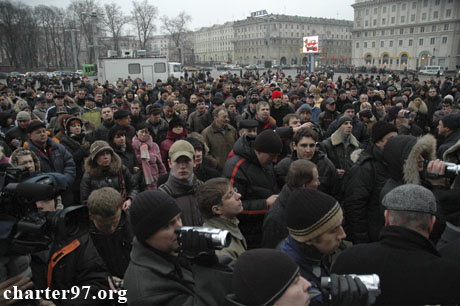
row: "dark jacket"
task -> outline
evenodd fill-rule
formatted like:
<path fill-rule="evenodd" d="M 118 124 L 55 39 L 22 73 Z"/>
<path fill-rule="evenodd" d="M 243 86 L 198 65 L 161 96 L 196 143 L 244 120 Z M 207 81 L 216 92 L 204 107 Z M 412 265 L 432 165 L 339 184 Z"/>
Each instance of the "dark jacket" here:
<path fill-rule="evenodd" d="M 51 247 L 50 251 L 45 251 L 33 254 L 32 259 L 33 282 L 37 289 L 45 289 L 48 287 L 52 290 L 64 290 L 68 292 L 75 286 L 78 286 L 81 293 L 76 299 L 61 299 L 52 301 L 57 305 L 112 305 L 110 300 L 103 301 L 99 299 L 85 298 L 86 291 L 89 297 L 98 296 L 99 290 L 109 290 L 107 278 L 109 275 L 102 260 L 87 233 L 82 235 L 54 243 Z M 51 280 L 46 277 L 47 273 L 52 275 Z M 47 264 L 52 261 L 55 264 Z"/>
<path fill-rule="evenodd" d="M 158 190 L 162 191 L 168 194 L 172 197 L 176 199 L 176 202 L 182 211 L 182 222 L 184 226 L 202 226 L 203 220 L 200 212 L 197 205 L 197 201 L 195 195 L 197 189 L 203 182 L 197 179 L 194 173 L 190 184 L 188 180 L 183 181 L 178 179 L 173 175 L 169 175 L 167 182 L 158 187 Z"/>
<path fill-rule="evenodd" d="M 222 169 L 227 159 L 227 157 L 233 146 L 237 138 L 237 133 L 234 127 L 229 124 L 222 131 L 216 127 L 214 120 L 213 123 L 202 131 L 202 135 L 209 149 L 207 156 L 216 160 L 217 166 L 218 169 Z"/>
<path fill-rule="evenodd" d="M 224 266 L 215 269 L 189 263 L 185 258 L 175 257 L 162 253 L 144 245 L 135 239 L 134 240 L 130 263 L 124 277 L 125 288 L 127 292 L 128 305 L 139 306 L 163 305 L 174 306 L 182 306 L 186 305 L 195 306 L 204 306 L 225 305 L 224 298 L 231 290 L 232 270 Z"/>
<path fill-rule="evenodd" d="M 366 148 L 369 143 L 369 140 L 370 136 L 368 132 L 367 126 L 363 123 L 355 116 L 352 121 L 352 133 L 358 141 L 359 142 L 361 147 Z M 327 130 L 326 136 L 328 137 L 332 135 L 338 128 L 338 121 L 334 120 L 329 126 Z"/>
<path fill-rule="evenodd" d="M 325 153 L 324 153 L 317 148 L 313 157 L 311 161 L 317 166 L 320 183 L 318 190 L 322 191 L 332 196 L 335 196 L 338 190 L 337 186 L 338 178 L 336 168 L 332 162 L 328 158 Z M 298 159 L 296 151 L 294 151 L 291 155 L 284 158 L 275 166 L 275 173 L 277 177 L 278 186 L 284 185 L 286 176 L 289 170 L 290 164 Z"/>
<path fill-rule="evenodd" d="M 340 113 L 337 111 L 332 111 L 326 110 L 319 114 L 317 122 L 320 126 L 323 131 L 325 132 L 327 131 L 330 124 L 340 116 Z"/>
<path fill-rule="evenodd" d="M 357 245 L 344 251 L 336 260 L 332 269 L 332 273 L 345 274 L 351 273 L 358 274 L 370 274 L 375 273 L 380 276 L 381 295 L 377 297 L 376 306 L 421 305 L 456 304 L 460 301 L 460 282 L 457 281 L 460 274 L 460 263 L 442 258 L 428 239 L 413 230 L 397 226 L 384 227 L 378 242 Z"/>
<path fill-rule="evenodd" d="M 276 121 L 276 125 L 279 127 L 283 126 L 283 119 L 287 114 L 294 113 L 294 111 L 289 105 L 285 105 L 283 104 L 278 108 L 276 108 L 272 105 L 270 109 L 270 114 Z"/>
<path fill-rule="evenodd" d="M 439 147 L 437 151 L 437 158 L 442 160 L 444 152 L 448 150 L 448 149 L 456 144 L 460 138 L 460 131 L 455 131 L 453 132 L 447 136 Z"/>
<path fill-rule="evenodd" d="M 291 189 L 285 184 L 279 194 L 279 196 L 272 206 L 269 209 L 264 218 L 262 232 L 263 230 L 263 235 L 262 240 L 261 247 L 266 248 L 275 248 L 288 236 L 288 232 L 286 222 L 286 209 L 287 203 L 292 193 Z"/>
<path fill-rule="evenodd" d="M 343 169 L 346 171 L 350 169 L 353 164 L 351 159 L 351 155 L 354 151 L 360 147 L 360 145 L 356 138 L 351 133 L 349 140 L 349 144 L 346 149 L 341 136 L 339 129 L 328 138 L 321 142 L 321 147 L 322 151 L 326 153 L 328 158 L 330 159 L 337 169 Z"/>
<path fill-rule="evenodd" d="M 266 199 L 272 195 L 279 192 L 275 177 L 274 170 L 272 165 L 262 167 L 259 162 L 254 150 L 252 146 L 256 136 L 247 134 L 240 137 L 235 143 L 233 148 L 235 155 L 225 163 L 223 171 L 223 176 L 229 178 L 233 186 L 237 188 L 242 197 L 242 201 L 244 209 L 243 213 L 239 215 L 240 222 L 240 228 L 248 243 L 249 248 L 259 247 L 262 236 L 261 228 L 264 216 L 268 209 Z"/>
<path fill-rule="evenodd" d="M 169 129 L 169 126 L 165 119 L 161 118 L 160 117 L 160 121 L 156 124 L 151 124 L 150 120 L 146 120 L 149 132 L 152 138 L 152 140 L 160 146 L 161 144 L 166 138 L 167 133 Z"/>
<path fill-rule="evenodd" d="M 110 166 L 107 168 L 103 168 L 96 165 L 87 158 L 85 162 L 85 172 L 82 178 L 80 186 L 80 195 L 82 203 L 86 205 L 87 199 L 92 191 L 105 187 L 111 187 L 120 192 L 124 201 L 128 199 L 133 200 L 139 189 L 137 182 L 133 179 L 131 174 L 127 167 L 123 165 L 120 158 L 117 154 L 113 154 Z"/>
<path fill-rule="evenodd" d="M 377 241 L 379 236 L 379 232 L 384 222 L 384 218 L 381 210 L 379 201 L 380 193 L 388 178 L 389 174 L 383 160 L 383 152 L 377 146 L 373 145 L 361 153 L 357 162 L 345 176 L 343 189 L 344 191 L 344 198 L 343 205 L 347 227 L 346 231 L 349 239 L 354 243 L 364 243 Z"/>
<path fill-rule="evenodd" d="M 73 157 L 66 149 L 63 145 L 59 144 L 48 138 L 45 148 L 47 149 L 45 150 L 38 148 L 29 138 L 28 142 L 28 146 L 38 157 L 40 161 L 40 171 L 45 172 L 56 172 L 61 173 L 65 175 L 67 179 L 68 186 L 72 184 L 75 180 L 76 170 L 75 163 Z"/>
<path fill-rule="evenodd" d="M 126 213 L 122 211 L 119 223 L 114 233 L 108 235 L 100 232 L 93 223 L 90 227 L 90 234 L 93 242 L 99 254 L 107 267 L 110 275 L 122 278 L 130 262 L 130 252 L 131 252 L 134 235 Z"/>
<path fill-rule="evenodd" d="M 109 123 L 103 120 L 100 125 L 97 126 L 94 133 L 94 139 L 97 140 L 101 140 L 108 141 L 108 134 L 110 129 L 115 125 L 115 121 L 113 120 Z"/>
<path fill-rule="evenodd" d="M 14 150 L 22 146 L 27 140 L 27 135 L 26 130 L 21 128 L 18 126 L 15 127 L 10 129 L 6 132 L 5 137 L 5 142 L 9 145 L 12 150 Z M 11 146 L 11 142 L 13 139 L 17 139 L 19 143 L 18 147 Z"/>

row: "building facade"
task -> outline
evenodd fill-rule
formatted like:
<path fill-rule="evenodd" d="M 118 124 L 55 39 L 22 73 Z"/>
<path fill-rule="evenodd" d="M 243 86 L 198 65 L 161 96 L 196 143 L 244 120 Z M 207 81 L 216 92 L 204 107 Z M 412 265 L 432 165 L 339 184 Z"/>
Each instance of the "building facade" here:
<path fill-rule="evenodd" d="M 342 65 L 351 64 L 352 54 L 352 21 L 320 18 L 269 14 L 261 17 L 249 17 L 244 20 L 236 21 L 233 26 L 234 36 L 233 42 L 235 62 L 239 64 L 263 64 L 266 59 L 270 60 L 272 64 L 303 65 L 307 64 L 307 56 L 301 52 L 303 45 L 303 36 L 319 35 L 320 53 L 315 56 L 315 60 L 318 64 L 327 65 Z"/>
<path fill-rule="evenodd" d="M 234 34 L 233 29 L 233 22 L 226 22 L 225 24 L 219 25 L 214 25 L 210 27 L 204 27 L 194 32 L 193 38 L 194 46 L 193 52 L 195 61 L 198 63 L 208 63 L 233 62 L 234 58 L 234 46 L 232 42 Z"/>
<path fill-rule="evenodd" d="M 171 43 L 171 40 L 169 35 L 154 35 L 149 42 L 150 46 L 151 54 L 153 55 L 160 56 L 164 56 L 168 57 L 169 55 L 169 47 Z"/>
<path fill-rule="evenodd" d="M 353 45 L 352 50 L 354 66 L 363 66 L 384 68 L 396 70 L 417 69 L 431 65 L 440 66 L 453 71 L 460 63 L 460 0 L 372 0 L 357 0 L 352 6 L 354 10 L 353 37 Z"/>

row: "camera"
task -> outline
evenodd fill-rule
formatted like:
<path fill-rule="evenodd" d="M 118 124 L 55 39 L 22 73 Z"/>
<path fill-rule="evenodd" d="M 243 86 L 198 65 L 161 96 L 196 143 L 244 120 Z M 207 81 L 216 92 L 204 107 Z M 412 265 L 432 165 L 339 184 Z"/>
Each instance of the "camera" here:
<path fill-rule="evenodd" d="M 361 275 L 353 274 L 347 274 L 343 276 L 349 276 L 354 279 L 359 278 L 366 288 L 368 292 L 368 302 L 370 305 L 374 303 L 376 297 L 380 295 L 381 292 L 380 287 L 380 277 L 376 274 Z M 328 292 L 331 288 L 331 277 L 321 277 L 321 288 L 326 289 Z M 331 300 L 333 296 L 329 295 L 329 300 Z"/>
<path fill-rule="evenodd" d="M 460 165 L 454 163 L 446 162 L 445 163 L 446 167 L 445 168 L 445 172 L 444 177 L 453 178 L 454 178 L 460 174 Z M 425 160 L 424 165 L 424 170 L 426 174 L 426 177 L 432 179 L 437 179 L 441 177 L 439 175 L 435 173 L 431 173 L 427 172 L 427 168 L 430 161 Z"/>
<path fill-rule="evenodd" d="M 231 242 L 231 236 L 229 232 L 230 231 L 207 227 L 202 227 L 185 226 L 181 227 L 176 227 L 175 231 L 178 237 L 179 244 L 181 247 L 188 244 L 184 240 L 185 235 L 182 234 L 189 231 L 197 232 L 199 236 L 207 238 L 206 239 L 208 247 L 213 249 L 220 250 L 224 248 L 229 246 Z"/>

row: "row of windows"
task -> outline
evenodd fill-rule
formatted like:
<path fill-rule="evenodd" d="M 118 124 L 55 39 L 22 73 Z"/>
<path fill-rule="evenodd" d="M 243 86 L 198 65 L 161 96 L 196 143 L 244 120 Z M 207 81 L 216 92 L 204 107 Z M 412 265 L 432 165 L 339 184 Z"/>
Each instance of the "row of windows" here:
<path fill-rule="evenodd" d="M 391 12 L 396 12 L 397 8 L 397 4 L 393 4 L 391 7 Z M 415 1 L 411 3 L 411 8 L 416 10 L 417 6 L 417 1 L 416 3 Z M 430 0 L 424 0 L 423 3 L 423 7 L 428 7 L 429 1 Z M 369 16 L 371 12 L 371 9 L 365 9 L 365 16 Z M 401 11 L 405 11 L 406 9 L 406 3 L 402 3 L 401 6 Z M 383 6 L 382 8 L 382 12 L 383 14 L 387 13 L 387 6 Z M 439 6 L 441 1 L 442 0 L 435 0 L 434 3 L 435 6 Z M 376 15 L 378 14 L 378 8 L 376 7 L 374 8 L 373 9 L 373 14 Z M 359 10 L 357 12 L 358 17 L 360 17 L 362 12 L 363 11 Z M 449 4 L 453 3 L 453 0 L 446 0 Z"/>
<path fill-rule="evenodd" d="M 434 37 L 430 38 L 430 45 L 435 45 L 436 43 L 436 39 L 437 38 Z M 441 43 L 443 44 L 447 44 L 448 38 L 446 37 L 442 37 L 441 39 Z M 419 41 L 419 45 L 422 46 L 424 45 L 424 38 L 420 38 Z M 403 47 L 403 40 L 398 40 L 398 45 L 399 47 Z M 413 46 L 413 39 L 409 39 L 408 42 L 408 46 Z M 385 47 L 385 41 L 380 41 L 380 47 Z M 389 47 L 393 47 L 393 40 L 390 40 L 388 45 Z M 376 47 L 376 42 L 374 41 L 372 42 L 371 43 L 371 47 L 374 48 Z M 364 48 L 368 48 L 368 42 L 364 42 L 363 45 Z M 356 42 L 356 48 L 359 48 L 359 42 Z"/>
<path fill-rule="evenodd" d="M 265 24 L 261 25 L 256 25 L 244 27 L 236 28 L 235 31 L 237 33 L 249 32 L 259 30 L 266 29 L 268 25 Z M 351 28 L 347 27 L 340 27 L 334 26 L 334 31 L 337 32 L 349 32 Z M 310 25 L 298 24 L 296 24 L 296 29 L 299 30 L 310 30 Z M 283 27 L 283 24 L 270 24 L 271 27 L 268 27 L 272 30 L 276 30 L 277 28 L 282 31 Z M 331 27 L 334 25 L 314 25 L 316 26 L 312 26 L 317 29 L 320 28 L 326 29 Z M 294 24 L 285 24 L 283 29 L 294 29 Z"/>
<path fill-rule="evenodd" d="M 445 17 L 451 17 L 452 15 L 452 10 L 447 8 L 446 12 Z M 434 10 L 433 15 L 433 19 L 438 19 L 439 17 L 439 12 Z M 422 22 L 427 20 L 427 13 L 422 13 L 421 18 Z M 410 16 L 410 22 L 415 22 L 416 17 L 415 13 Z M 406 16 L 400 16 L 400 23 L 405 23 L 406 21 Z M 396 19 L 395 17 L 391 17 L 390 22 L 390 24 L 394 24 L 396 23 Z M 385 25 L 388 23 L 387 22 L 386 18 L 382 18 L 381 23 L 381 25 Z M 375 26 L 377 25 L 377 19 L 373 19 L 372 21 L 372 25 Z M 369 27 L 369 22 L 367 19 L 365 22 L 365 27 Z M 360 21 L 357 21 L 357 26 L 360 27 Z"/>
<path fill-rule="evenodd" d="M 415 29 L 416 28 L 413 27 L 409 28 L 403 28 L 399 29 L 399 31 L 397 29 L 383 30 L 380 31 L 381 36 L 385 36 L 388 32 L 388 35 L 394 35 L 394 34 L 399 32 L 400 36 L 401 35 L 406 34 L 413 34 L 415 33 Z M 366 37 L 371 36 L 371 32 L 374 37 L 378 34 L 376 30 L 372 31 L 373 32 L 364 31 L 364 37 Z M 421 26 L 419 29 L 419 33 L 423 33 L 428 32 L 429 27 L 427 26 Z M 435 32 L 441 29 L 436 26 L 437 25 L 432 25 L 431 28 L 431 32 Z M 449 29 L 449 24 L 444 24 L 443 29 L 443 31 L 448 31 Z M 356 37 L 359 38 L 360 36 L 360 32 L 356 32 Z"/>

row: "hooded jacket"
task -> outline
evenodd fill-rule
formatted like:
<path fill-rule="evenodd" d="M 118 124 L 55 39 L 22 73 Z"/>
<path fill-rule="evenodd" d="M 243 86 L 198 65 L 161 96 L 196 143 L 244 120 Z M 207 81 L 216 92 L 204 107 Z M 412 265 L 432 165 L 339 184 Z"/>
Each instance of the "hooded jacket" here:
<path fill-rule="evenodd" d="M 240 137 L 235 143 L 233 148 L 235 155 L 231 159 L 226 161 L 223 170 L 223 176 L 229 178 L 233 186 L 237 188 L 242 197 L 242 202 L 244 210 L 242 214 L 238 217 L 241 221 L 240 226 L 242 232 L 247 240 L 249 248 L 259 246 L 262 237 L 262 233 L 261 229 L 264 216 L 268 209 L 266 199 L 272 195 L 279 192 L 274 171 L 273 164 L 262 168 L 253 148 L 253 143 L 256 137 L 255 135 L 246 134 Z"/>

